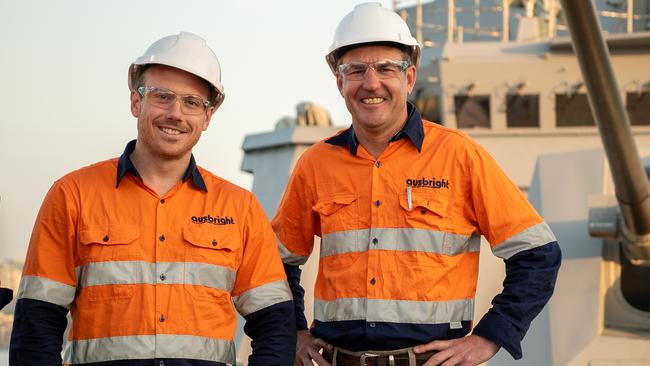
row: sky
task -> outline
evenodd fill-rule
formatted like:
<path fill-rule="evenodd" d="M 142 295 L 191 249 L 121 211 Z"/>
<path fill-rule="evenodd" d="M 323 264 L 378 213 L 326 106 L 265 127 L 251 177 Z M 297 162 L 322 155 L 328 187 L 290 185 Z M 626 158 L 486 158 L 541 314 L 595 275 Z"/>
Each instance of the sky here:
<path fill-rule="evenodd" d="M 243 155 L 241 148 L 245 135 L 273 130 L 275 123 L 284 116 L 295 116 L 295 104 L 309 100 L 328 109 L 335 125 L 348 126 L 351 120 L 324 59 L 339 20 L 361 1 L 347 0 L 316 1 L 312 0 L 265 1 L 181 0 L 117 0 L 107 1 L 85 0 L 0 0 L 0 259 L 24 260 L 32 227 L 42 200 L 54 181 L 68 172 L 93 163 L 120 155 L 128 141 L 136 137 L 136 119 L 130 114 L 127 70 L 132 61 L 157 39 L 184 31 L 195 33 L 205 38 L 220 60 L 226 97 L 194 151 L 198 163 L 214 173 L 248 189 L 252 183 L 252 175 L 239 171 Z M 387 8 L 392 8 L 392 0 L 379 1 Z"/>

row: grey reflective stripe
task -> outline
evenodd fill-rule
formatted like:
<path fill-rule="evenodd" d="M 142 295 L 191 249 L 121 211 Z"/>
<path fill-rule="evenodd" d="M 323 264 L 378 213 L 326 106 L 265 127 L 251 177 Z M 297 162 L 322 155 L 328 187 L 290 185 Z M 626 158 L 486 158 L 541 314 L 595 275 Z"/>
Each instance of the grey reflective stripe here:
<path fill-rule="evenodd" d="M 472 252 L 478 252 L 480 248 L 480 235 L 462 235 L 439 231 L 409 228 L 373 228 L 370 229 L 342 231 L 324 235 L 321 244 L 321 258 L 334 255 L 353 252 L 364 252 L 371 249 L 398 251 L 413 251 L 451 255 Z"/>
<path fill-rule="evenodd" d="M 77 268 L 78 282 L 81 287 L 116 284 L 185 284 L 205 286 L 230 292 L 233 288 L 236 276 L 236 272 L 228 268 L 211 264 L 190 262 L 163 262 L 153 263 L 138 261 L 111 261 L 107 262 L 93 262 Z M 160 280 L 161 275 L 165 275 L 165 281 Z"/>
<path fill-rule="evenodd" d="M 238 312 L 243 316 L 249 315 L 254 312 L 272 305 L 283 302 L 292 300 L 292 295 L 286 280 L 280 280 L 257 287 L 244 292 L 238 296 L 233 297 L 233 301 Z"/>
<path fill-rule="evenodd" d="M 291 265 L 297 266 L 305 264 L 308 259 L 308 256 L 300 256 L 294 254 L 290 251 L 277 239 L 277 244 L 280 255 L 282 262 Z"/>
<path fill-rule="evenodd" d="M 557 240 L 546 222 L 542 222 L 526 229 L 509 238 L 503 242 L 493 247 L 492 250 L 495 256 L 505 259 L 508 259 L 514 255 L 522 251 L 535 248 Z"/>
<path fill-rule="evenodd" d="M 17 299 L 28 298 L 42 301 L 58 305 L 70 309 L 72 303 L 75 297 L 76 289 L 75 287 L 43 277 L 31 276 L 23 276 L 20 282 Z"/>
<path fill-rule="evenodd" d="M 474 312 L 474 299 L 468 299 L 436 302 L 422 301 L 392 300 L 355 298 L 343 298 L 332 301 L 314 300 L 314 319 L 325 322 L 330 321 L 361 320 L 381 322 L 424 324 L 440 324 L 472 320 Z"/>
<path fill-rule="evenodd" d="M 124 336 L 69 341 L 65 350 L 64 362 L 68 364 L 80 364 L 118 360 L 126 360 L 164 358 L 180 358 L 201 360 L 235 364 L 235 351 L 234 344 L 231 340 L 214 339 L 196 336 L 160 334 L 156 335 Z"/>
<path fill-rule="evenodd" d="M 107 262 L 93 262 L 76 268 L 78 277 L 78 282 L 80 287 L 85 287 L 99 285 L 122 284 L 144 284 L 153 283 L 155 277 L 151 263 L 135 261 L 117 262 L 109 261 Z"/>
<path fill-rule="evenodd" d="M 320 259 L 339 254 L 357 252 L 363 252 L 367 251 L 369 247 L 370 229 L 362 229 L 358 230 L 349 230 L 329 233 L 322 236 L 320 251 Z"/>
<path fill-rule="evenodd" d="M 199 285 L 220 289 L 222 289 L 228 292 L 232 291 L 236 277 L 236 272 L 230 269 L 225 267 L 201 263 L 189 263 L 185 263 L 185 272 L 186 284 Z"/>

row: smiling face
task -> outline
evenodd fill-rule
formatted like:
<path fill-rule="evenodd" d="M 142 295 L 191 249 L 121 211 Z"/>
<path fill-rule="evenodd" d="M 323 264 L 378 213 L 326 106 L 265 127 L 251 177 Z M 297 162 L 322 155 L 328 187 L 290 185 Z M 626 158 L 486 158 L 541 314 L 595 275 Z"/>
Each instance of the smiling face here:
<path fill-rule="evenodd" d="M 214 108 L 209 107 L 205 113 L 198 115 L 187 115 L 183 113 L 179 101 L 166 108 L 157 107 L 147 102 L 135 91 L 131 91 L 131 112 L 138 120 L 138 134 L 136 148 L 136 152 L 144 157 L 161 161 L 188 159 L 194 146 L 198 141 L 202 132 L 206 130 L 209 124 Z M 142 77 L 141 85 L 165 88 L 174 92 L 178 95 L 196 95 L 208 101 L 210 95 L 207 83 L 199 77 L 178 69 L 161 65 L 153 65 L 146 69 Z"/>
<path fill-rule="evenodd" d="M 415 67 L 411 66 L 405 72 L 399 73 L 396 78 L 382 79 L 378 78 L 374 70 L 368 70 L 363 80 L 356 81 L 347 80 L 337 73 L 337 85 L 341 94 L 344 98 L 347 108 L 351 114 L 354 130 L 363 130 L 366 134 L 379 135 L 396 133 L 406 120 L 407 116 L 407 96 L 414 87 L 416 76 Z M 340 64 L 355 62 L 372 63 L 382 60 L 401 60 L 405 59 L 403 52 L 396 47 L 378 46 L 366 46 L 355 48 L 345 53 L 340 60 Z"/>

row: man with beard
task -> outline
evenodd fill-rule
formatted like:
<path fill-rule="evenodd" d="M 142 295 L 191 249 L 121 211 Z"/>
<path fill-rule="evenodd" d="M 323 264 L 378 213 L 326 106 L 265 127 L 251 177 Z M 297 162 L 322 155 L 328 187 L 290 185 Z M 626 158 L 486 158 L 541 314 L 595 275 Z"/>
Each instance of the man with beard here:
<path fill-rule="evenodd" d="M 296 334 L 291 296 L 270 225 L 260 205 L 251 193 L 224 180 L 197 165 L 192 150 L 224 98 L 220 65 L 216 56 L 203 39 L 193 34 L 183 32 L 157 40 L 130 67 L 128 75 L 131 114 L 137 119 L 137 139 L 128 143 L 121 157 L 97 163 L 73 172 L 56 181 L 47 194 L 35 223 L 21 281 L 10 348 L 10 365 L 60 365 L 62 341 L 68 310 L 72 319 L 64 360 L 66 364 L 104 366 L 215 366 L 235 363 L 234 337 L 236 326 L 236 310 L 247 320 L 244 330 L 253 340 L 249 365 L 284 366 L 294 361 Z"/>

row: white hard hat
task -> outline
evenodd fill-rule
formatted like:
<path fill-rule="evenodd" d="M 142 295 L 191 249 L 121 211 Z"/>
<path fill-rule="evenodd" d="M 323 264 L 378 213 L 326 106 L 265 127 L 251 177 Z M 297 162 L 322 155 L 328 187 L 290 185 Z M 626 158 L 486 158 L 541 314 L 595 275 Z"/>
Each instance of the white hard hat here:
<path fill-rule="evenodd" d="M 146 65 L 157 64 L 171 66 L 195 75 L 207 81 L 211 86 L 211 104 L 218 108 L 225 96 L 224 89 L 221 83 L 221 70 L 219 61 L 204 39 L 194 34 L 187 32 L 182 32 L 177 35 L 166 36 L 153 43 L 145 52 L 132 63 L 129 69 L 128 82 L 129 89 L 133 90 L 136 86 L 137 79 Z"/>
<path fill-rule="evenodd" d="M 381 3 L 364 3 L 358 5 L 342 19 L 336 29 L 333 42 L 329 48 L 326 60 L 332 71 L 336 74 L 336 63 L 341 55 L 340 50 L 351 46 L 372 43 L 395 43 L 400 45 L 408 51 L 413 65 L 417 67 L 419 63 L 420 53 L 420 46 L 416 39 L 412 36 L 407 25 L 401 17 L 393 11 L 382 7 Z"/>

